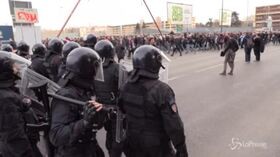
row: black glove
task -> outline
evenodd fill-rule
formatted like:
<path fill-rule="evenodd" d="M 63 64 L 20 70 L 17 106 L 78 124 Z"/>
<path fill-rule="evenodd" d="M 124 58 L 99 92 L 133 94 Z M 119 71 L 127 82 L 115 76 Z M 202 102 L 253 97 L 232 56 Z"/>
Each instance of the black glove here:
<path fill-rule="evenodd" d="M 182 144 L 184 145 L 180 145 L 176 147 L 176 152 L 177 150 L 176 154 L 176 157 L 188 157 L 188 154 L 186 144 Z"/>
<path fill-rule="evenodd" d="M 87 105 L 84 106 L 83 112 L 83 116 L 84 124 L 87 126 L 91 126 L 95 121 L 95 116 L 97 112 L 96 111 L 95 107 L 87 104 Z"/>
<path fill-rule="evenodd" d="M 225 52 L 223 51 L 221 51 L 220 55 L 221 57 L 225 56 Z"/>
<path fill-rule="evenodd" d="M 30 107 L 32 103 L 31 99 L 24 97 L 23 97 L 21 101 L 21 104 L 19 105 L 21 105 L 19 109 L 21 113 L 22 112 L 26 112 L 29 111 Z"/>

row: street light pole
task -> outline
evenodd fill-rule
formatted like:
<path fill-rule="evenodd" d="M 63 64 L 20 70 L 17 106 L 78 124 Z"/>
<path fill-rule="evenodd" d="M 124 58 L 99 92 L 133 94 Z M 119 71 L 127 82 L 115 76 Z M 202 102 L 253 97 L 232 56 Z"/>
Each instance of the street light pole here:
<path fill-rule="evenodd" d="M 222 0 L 222 4 L 221 15 L 221 34 L 223 31 L 223 16 L 224 4 L 224 0 Z"/>

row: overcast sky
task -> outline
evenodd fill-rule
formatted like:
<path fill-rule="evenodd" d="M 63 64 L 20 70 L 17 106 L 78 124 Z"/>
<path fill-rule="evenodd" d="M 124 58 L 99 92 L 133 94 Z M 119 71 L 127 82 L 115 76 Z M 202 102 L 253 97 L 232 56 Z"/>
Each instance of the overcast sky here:
<path fill-rule="evenodd" d="M 141 18 L 146 22 L 151 22 L 152 20 L 141 0 L 82 0 L 76 11 L 67 26 L 83 26 L 106 25 L 111 25 L 130 24 L 139 22 Z M 33 4 L 33 8 L 37 8 L 39 15 L 39 25 L 44 28 L 57 29 L 61 27 L 77 1 L 75 0 L 30 0 Z M 167 12 L 166 2 L 175 2 L 189 4 L 193 5 L 193 15 L 196 19 L 197 22 L 207 22 L 209 18 L 218 19 L 219 14 L 219 10 L 221 7 L 222 0 L 146 0 L 154 16 L 160 16 L 162 20 L 166 20 Z M 224 9 L 240 12 L 240 18 L 243 19 L 247 16 L 247 9 L 249 15 L 254 15 L 256 5 L 257 6 L 275 4 L 280 4 L 280 0 L 224 0 Z M 0 25 L 6 24 L 11 24 L 11 19 L 9 11 L 8 0 L 0 0 Z"/>

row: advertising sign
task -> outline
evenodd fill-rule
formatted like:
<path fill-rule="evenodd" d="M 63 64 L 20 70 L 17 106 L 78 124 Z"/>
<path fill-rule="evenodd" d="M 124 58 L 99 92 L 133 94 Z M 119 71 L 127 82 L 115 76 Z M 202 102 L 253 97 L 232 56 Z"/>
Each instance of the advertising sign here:
<path fill-rule="evenodd" d="M 183 4 L 175 3 L 168 2 L 167 5 L 168 19 L 171 24 L 191 24 L 192 22 L 192 5 Z"/>
<path fill-rule="evenodd" d="M 32 9 L 20 8 L 14 8 L 15 12 L 15 22 L 18 23 L 32 23 L 30 24 L 38 23 L 38 14 L 36 9 Z"/>

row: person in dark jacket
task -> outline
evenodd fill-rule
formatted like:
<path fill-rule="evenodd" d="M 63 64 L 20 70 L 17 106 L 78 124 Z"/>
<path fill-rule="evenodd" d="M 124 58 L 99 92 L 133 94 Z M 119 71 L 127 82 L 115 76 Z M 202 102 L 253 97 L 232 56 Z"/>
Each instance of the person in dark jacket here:
<path fill-rule="evenodd" d="M 251 52 L 254 45 L 253 38 L 251 33 L 246 33 L 245 37 L 244 37 L 242 45 L 244 45 L 245 57 L 245 62 L 249 63 L 251 59 Z"/>
<path fill-rule="evenodd" d="M 63 87 L 57 92 L 58 95 L 89 103 L 83 106 L 56 99 L 52 100 L 52 114 L 50 134 L 49 134 L 51 143 L 56 147 L 55 157 L 104 157 L 104 154 L 97 143 L 96 136 L 97 129 L 100 129 L 103 122 L 102 104 L 96 102 L 93 97 L 95 94 L 94 81 L 98 76 L 103 77 L 101 71 L 99 70 L 102 66 L 100 58 L 96 52 L 89 48 L 77 48 L 68 55 L 66 62 L 66 74 L 60 80 L 65 83 L 60 85 Z"/>
<path fill-rule="evenodd" d="M 261 48 L 262 40 L 259 34 L 257 34 L 254 39 L 254 41 L 253 39 L 254 44 L 253 48 L 256 59 L 256 61 L 260 61 L 261 53 Z"/>
<path fill-rule="evenodd" d="M 159 49 L 149 45 L 145 45 L 137 48 L 132 58 L 133 62 L 133 70 L 130 75 L 127 82 L 121 89 L 119 101 L 120 107 L 126 115 L 127 125 L 127 131 L 128 157 L 167 157 L 174 156 L 175 153 L 171 145 L 171 141 L 176 150 L 176 156 L 181 157 L 188 157 L 187 147 L 186 146 L 184 129 L 183 124 L 179 115 L 174 93 L 170 86 L 158 80 L 159 78 L 159 71 L 161 67 L 165 68 L 162 64 L 162 59 L 165 58 L 169 60 Z"/>
<path fill-rule="evenodd" d="M 120 39 L 120 41 L 117 41 L 116 46 L 116 52 L 118 60 L 118 62 L 119 64 L 121 60 L 124 60 L 125 54 L 126 49 L 125 51 L 124 39 Z"/>
<path fill-rule="evenodd" d="M 172 56 L 174 56 L 174 54 L 177 50 L 180 54 L 181 57 L 182 55 L 181 40 L 179 37 L 175 37 L 172 45 L 173 49 L 173 51 L 171 55 Z"/>
<path fill-rule="evenodd" d="M 19 74 L 19 69 L 15 62 L 10 59 L 1 57 L 0 60 L 0 103 L 0 151 L 3 157 L 36 157 L 33 152 L 32 147 L 25 129 L 25 124 L 26 122 L 24 118 L 24 114 L 29 110 L 29 101 L 23 97 L 19 94 L 19 90 L 15 86 L 15 82 L 20 79 Z"/>

